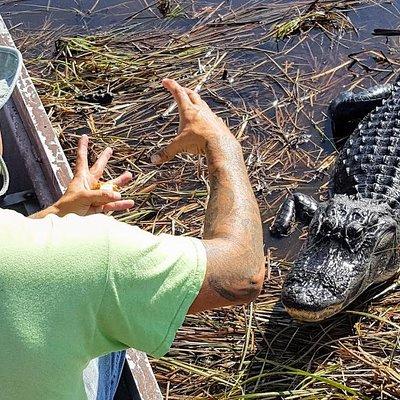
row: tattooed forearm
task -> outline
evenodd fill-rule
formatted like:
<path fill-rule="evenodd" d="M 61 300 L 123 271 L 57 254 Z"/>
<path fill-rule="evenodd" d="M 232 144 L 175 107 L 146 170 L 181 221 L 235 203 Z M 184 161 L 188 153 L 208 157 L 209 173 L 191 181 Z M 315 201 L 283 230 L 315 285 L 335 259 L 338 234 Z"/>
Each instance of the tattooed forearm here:
<path fill-rule="evenodd" d="M 261 289 L 264 277 L 264 264 L 261 221 L 256 201 L 248 177 L 240 145 L 222 119 L 217 116 L 195 91 L 183 87 L 173 80 L 163 79 L 163 85 L 174 97 L 179 109 L 179 135 L 158 153 L 152 156 L 152 160 L 156 165 L 170 160 L 177 154 L 183 152 L 194 154 L 206 154 L 210 177 L 210 197 L 206 214 L 203 241 L 207 255 L 207 266 L 203 283 L 199 293 L 188 311 L 192 313 L 222 306 L 250 301 L 256 297 Z"/>
<path fill-rule="evenodd" d="M 216 170 L 210 173 L 209 182 L 210 180 L 210 195 L 205 217 L 204 232 L 204 237 L 205 239 L 217 237 L 220 233 L 223 237 L 223 227 L 221 223 L 221 219 L 232 218 L 234 210 L 234 194 L 233 190 L 225 185 L 221 181 L 220 176 L 224 172 Z"/>
<path fill-rule="evenodd" d="M 208 251 L 218 263 L 208 278 L 209 285 L 222 297 L 232 302 L 241 302 L 245 300 L 254 298 L 254 294 L 259 291 L 260 286 L 259 282 L 264 270 L 263 255 L 263 244 L 261 220 L 257 203 L 250 184 L 240 146 L 236 143 L 225 144 L 209 149 L 207 154 L 210 173 L 210 195 L 205 219 L 204 232 L 205 243 Z M 229 266 L 225 261 L 229 259 Z"/>

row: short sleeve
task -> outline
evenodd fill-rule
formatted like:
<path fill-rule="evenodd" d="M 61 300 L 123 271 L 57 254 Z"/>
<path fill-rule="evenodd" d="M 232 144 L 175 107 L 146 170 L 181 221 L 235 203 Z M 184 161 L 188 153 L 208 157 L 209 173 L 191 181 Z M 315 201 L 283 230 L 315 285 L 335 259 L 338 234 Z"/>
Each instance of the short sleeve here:
<path fill-rule="evenodd" d="M 164 355 L 169 349 L 177 331 L 182 324 L 189 308 L 198 294 L 204 279 L 206 267 L 206 255 L 204 247 L 200 239 L 164 234 L 157 236 L 132 226 L 110 219 L 109 234 L 109 267 L 105 291 L 97 317 L 98 332 L 95 336 L 95 346 L 106 352 L 131 347 L 157 357 Z"/>

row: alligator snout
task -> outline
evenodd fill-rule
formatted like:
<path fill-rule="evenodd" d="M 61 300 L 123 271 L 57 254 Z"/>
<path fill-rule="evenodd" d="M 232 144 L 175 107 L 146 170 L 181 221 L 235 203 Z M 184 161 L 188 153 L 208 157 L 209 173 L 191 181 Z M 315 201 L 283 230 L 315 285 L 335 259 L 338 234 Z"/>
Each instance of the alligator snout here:
<path fill-rule="evenodd" d="M 282 301 L 289 314 L 294 318 L 305 321 L 319 321 L 327 318 L 337 313 L 347 305 L 350 300 L 356 296 L 368 271 L 368 263 L 361 255 L 352 253 L 346 246 L 334 240 L 326 240 L 317 247 L 313 246 L 307 248 L 295 263 L 284 284 L 282 292 Z"/>
<path fill-rule="evenodd" d="M 339 312 L 344 306 L 345 298 L 336 296 L 327 288 L 316 282 L 310 282 L 306 285 L 300 283 L 288 285 L 284 285 L 282 293 L 282 301 L 287 311 L 293 318 L 308 322 L 316 322 L 327 318 Z"/>

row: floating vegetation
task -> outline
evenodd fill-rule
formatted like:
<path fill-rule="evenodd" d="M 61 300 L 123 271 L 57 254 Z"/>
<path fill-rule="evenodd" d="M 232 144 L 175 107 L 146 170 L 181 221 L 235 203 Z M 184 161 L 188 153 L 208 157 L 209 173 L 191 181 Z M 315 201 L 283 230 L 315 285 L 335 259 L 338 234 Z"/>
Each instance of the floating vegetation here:
<path fill-rule="evenodd" d="M 293 12 L 288 15 L 283 17 L 284 21 L 276 24 L 273 28 L 273 33 L 277 39 L 283 39 L 300 32 L 307 32 L 316 28 L 325 31 L 340 31 L 354 30 L 354 27 L 347 15 L 352 6 L 360 5 L 360 2 L 354 1 L 349 1 L 345 3 L 340 2 L 322 1 L 314 1 L 309 3 L 309 7 L 301 7 L 294 5 L 294 9 L 298 15 L 293 17 Z"/>
<path fill-rule="evenodd" d="M 288 21 L 277 24 L 274 29 L 274 32 L 277 39 L 283 39 L 295 33 L 307 31 L 316 27 L 322 29 L 331 28 L 345 30 L 353 28 L 348 18 L 344 14 L 343 12 L 328 10 L 316 10 L 314 11 L 308 12 L 303 15 L 294 18 Z"/>
<path fill-rule="evenodd" d="M 394 79 L 400 60 L 397 43 L 371 36 L 366 27 L 352 27 L 353 8 L 359 13 L 382 11 L 383 1 L 296 1 L 289 2 L 251 2 L 232 10 L 224 4 L 187 7 L 180 1 L 189 20 L 187 25 L 174 28 L 173 21 L 154 18 L 152 26 L 127 18 L 127 25 L 109 32 L 85 36 L 46 29 L 34 35 L 21 34 L 17 44 L 23 49 L 38 49 L 24 53 L 28 67 L 69 159 L 73 164 L 78 137 L 87 132 L 92 140 L 91 154 L 93 158 L 108 144 L 115 150 L 106 174 L 111 178 L 127 168 L 135 175 L 132 183 L 122 194 L 135 199 L 135 209 L 115 216 L 150 231 L 200 236 L 208 194 L 205 161 L 201 158 L 183 154 L 159 169 L 150 164 L 150 155 L 174 137 L 178 124 L 177 110 L 160 84 L 162 77 L 173 77 L 186 86 L 197 89 L 219 115 L 226 120 L 243 147 L 245 159 L 266 227 L 265 249 L 267 272 L 264 291 L 253 304 L 189 316 L 179 333 L 168 356 L 151 362 L 166 399 L 395 399 L 400 397 L 400 352 L 400 300 L 396 282 L 376 288 L 335 318 L 319 324 L 299 324 L 286 314 L 279 300 L 282 281 L 306 234 L 299 226 L 292 237 L 278 242 L 268 237 L 267 228 L 283 198 L 293 190 L 305 190 L 321 199 L 326 195 L 328 173 L 335 160 L 336 152 L 326 119 L 327 104 L 344 88 L 352 89 Z M 385 4 L 388 17 L 398 15 L 395 8 Z M 112 94 L 106 103 L 98 100 L 106 93 Z"/>
<path fill-rule="evenodd" d="M 180 17 L 184 16 L 184 10 L 180 4 L 176 2 L 175 3 L 170 0 L 158 0 L 157 7 L 158 10 L 164 18 L 173 18 Z"/>

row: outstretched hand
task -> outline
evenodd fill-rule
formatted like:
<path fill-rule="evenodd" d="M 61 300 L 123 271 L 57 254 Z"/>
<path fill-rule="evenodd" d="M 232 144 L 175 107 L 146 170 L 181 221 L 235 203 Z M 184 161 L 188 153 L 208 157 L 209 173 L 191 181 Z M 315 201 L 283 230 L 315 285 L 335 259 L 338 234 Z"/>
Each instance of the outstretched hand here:
<path fill-rule="evenodd" d="M 89 140 L 87 135 L 83 135 L 79 141 L 77 152 L 77 156 L 74 177 L 69 184 L 65 193 L 55 204 L 59 211 L 57 214 L 61 216 L 71 213 L 83 216 L 101 212 L 118 211 L 131 208 L 135 203 L 131 200 L 121 200 L 121 195 L 118 191 L 99 189 L 99 181 L 102 177 L 106 166 L 112 154 L 112 148 L 107 148 L 103 151 L 93 166 L 89 168 L 88 159 L 88 146 Z M 114 180 L 107 181 L 107 187 L 122 187 L 127 185 L 132 179 L 132 174 L 126 171 Z"/>
<path fill-rule="evenodd" d="M 154 164 L 160 164 L 169 161 L 177 154 L 182 152 L 194 154 L 204 154 L 210 144 L 222 138 L 235 139 L 226 124 L 210 108 L 205 101 L 202 100 L 199 94 L 192 90 L 181 86 L 175 80 L 169 79 L 163 79 L 163 87 L 170 92 L 176 101 L 179 111 L 179 124 L 178 135 L 172 142 L 159 152 L 153 155 L 151 159 Z"/>

